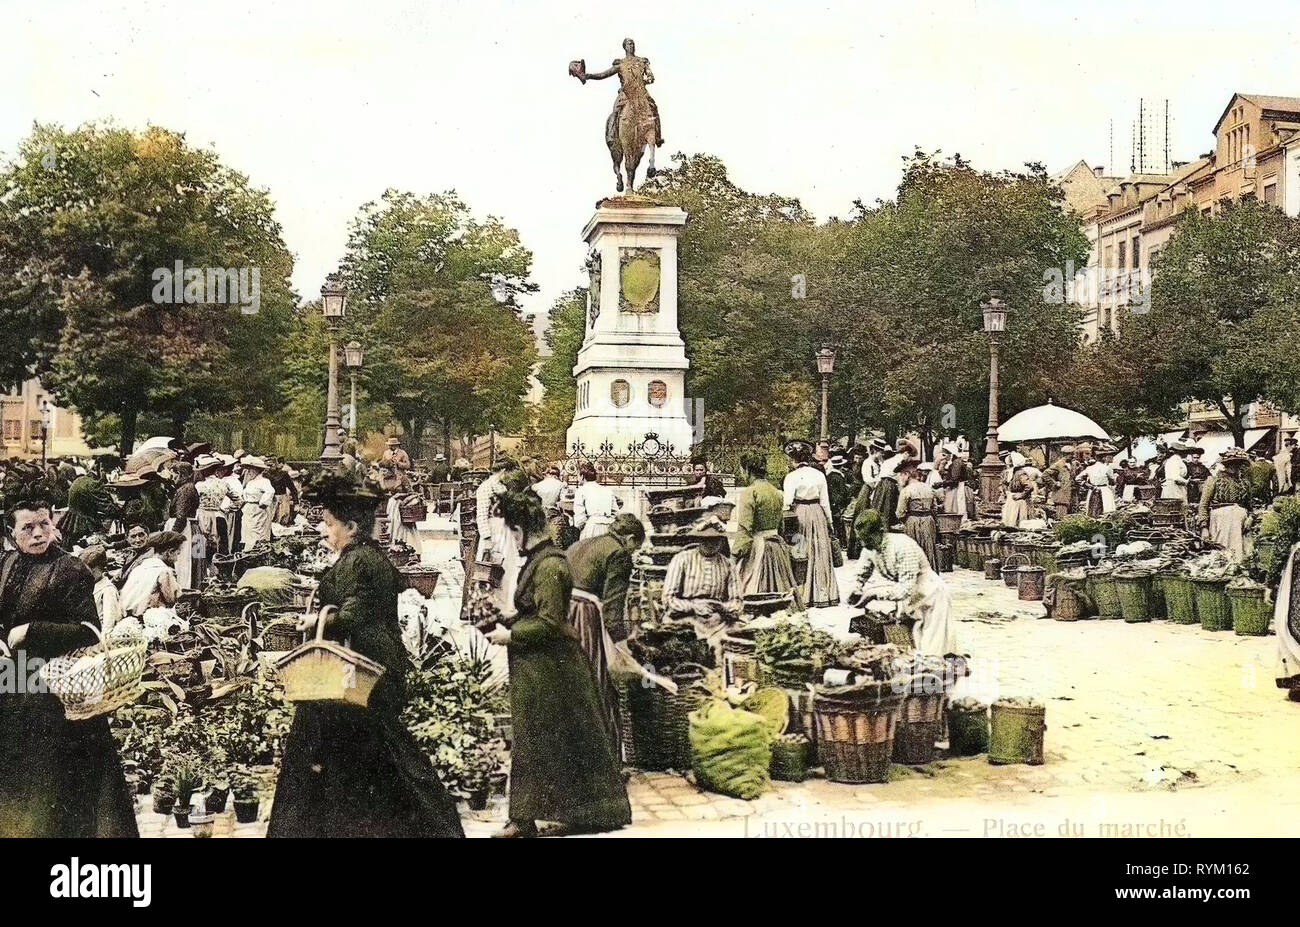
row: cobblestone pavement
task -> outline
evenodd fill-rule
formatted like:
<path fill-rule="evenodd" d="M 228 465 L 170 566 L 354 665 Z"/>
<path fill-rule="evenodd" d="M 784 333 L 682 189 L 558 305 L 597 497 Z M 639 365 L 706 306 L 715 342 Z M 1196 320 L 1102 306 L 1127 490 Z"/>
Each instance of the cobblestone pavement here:
<path fill-rule="evenodd" d="M 1045 620 L 1042 604 L 1018 602 L 1014 591 L 968 570 L 950 574 L 960 646 L 971 655 L 974 673 L 955 694 L 1032 695 L 1047 705 L 1046 762 L 1041 766 L 991 766 L 984 757 L 938 760 L 926 768 L 894 767 L 890 783 L 853 786 L 813 779 L 801 784 L 779 783 L 753 803 L 702 792 L 684 777 L 667 773 L 634 773 L 628 784 L 635 821 L 618 836 L 807 836 L 816 835 L 915 836 L 1122 836 L 1294 835 L 1300 816 L 1300 706 L 1274 687 L 1275 638 L 1248 638 L 1160 621 L 1146 624 L 1091 620 L 1069 623 Z M 505 799 L 497 797 L 485 812 L 464 812 L 467 834 L 488 835 L 505 823 Z M 188 832 L 149 810 L 141 803 L 140 830 L 146 836 L 186 836 Z M 229 812 L 217 819 L 216 836 L 261 836 L 266 824 L 235 825 Z"/>

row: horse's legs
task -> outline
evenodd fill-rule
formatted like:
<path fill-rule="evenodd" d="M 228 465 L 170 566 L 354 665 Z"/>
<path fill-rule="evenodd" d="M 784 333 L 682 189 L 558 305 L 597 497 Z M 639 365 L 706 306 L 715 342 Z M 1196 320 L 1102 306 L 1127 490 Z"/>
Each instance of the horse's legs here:
<path fill-rule="evenodd" d="M 647 145 L 648 157 L 648 164 L 646 174 L 647 179 L 652 178 L 656 176 L 655 159 L 655 146 L 653 142 Z"/>
<path fill-rule="evenodd" d="M 635 185 L 636 171 L 640 161 L 641 155 L 641 150 L 638 145 L 626 149 L 624 156 L 624 167 L 627 178 L 629 190 L 635 190 Z"/>

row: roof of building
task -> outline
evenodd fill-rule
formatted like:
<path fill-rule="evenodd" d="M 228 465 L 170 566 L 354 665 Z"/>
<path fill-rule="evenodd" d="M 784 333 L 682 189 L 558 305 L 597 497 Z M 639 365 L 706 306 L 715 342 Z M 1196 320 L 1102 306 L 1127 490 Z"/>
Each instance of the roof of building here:
<path fill-rule="evenodd" d="M 1270 95 L 1239 92 L 1235 92 L 1225 106 L 1212 131 L 1217 134 L 1219 128 L 1228 113 L 1238 98 L 1244 99 L 1258 106 L 1263 110 L 1268 110 L 1292 113 L 1300 113 L 1300 97 Z"/>

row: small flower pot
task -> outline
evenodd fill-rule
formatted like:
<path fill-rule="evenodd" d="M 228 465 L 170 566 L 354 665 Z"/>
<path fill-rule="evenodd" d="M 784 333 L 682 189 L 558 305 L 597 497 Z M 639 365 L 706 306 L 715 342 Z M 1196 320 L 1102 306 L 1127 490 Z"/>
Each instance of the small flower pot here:
<path fill-rule="evenodd" d="M 208 814 L 217 814 L 222 813 L 226 810 L 229 794 L 229 788 L 215 789 L 210 790 L 206 797 L 206 810 Z"/>
<path fill-rule="evenodd" d="M 173 814 L 176 823 L 179 828 L 185 829 L 190 827 L 190 816 L 192 809 L 189 804 L 182 805 L 178 805 L 173 808 Z"/>
<path fill-rule="evenodd" d="M 157 791 L 152 792 L 152 804 L 154 812 L 165 815 L 172 813 L 177 800 L 175 795 L 167 792 Z"/>
<path fill-rule="evenodd" d="M 146 795 L 150 794 L 152 783 L 150 780 L 144 777 L 140 777 L 135 781 L 136 793 L 139 795 Z"/>
<path fill-rule="evenodd" d="M 482 811 L 486 809 L 489 795 L 489 788 L 487 784 L 471 789 L 467 797 L 467 802 L 468 806 L 471 811 Z"/>
<path fill-rule="evenodd" d="M 246 824 L 257 822 L 260 805 L 259 799 L 237 799 L 234 800 L 234 808 L 235 818 L 238 823 Z"/>
<path fill-rule="evenodd" d="M 213 836 L 215 819 L 212 814 L 201 815 L 195 814 L 189 817 L 187 825 L 192 831 L 192 836 L 198 838 L 209 838 Z"/>

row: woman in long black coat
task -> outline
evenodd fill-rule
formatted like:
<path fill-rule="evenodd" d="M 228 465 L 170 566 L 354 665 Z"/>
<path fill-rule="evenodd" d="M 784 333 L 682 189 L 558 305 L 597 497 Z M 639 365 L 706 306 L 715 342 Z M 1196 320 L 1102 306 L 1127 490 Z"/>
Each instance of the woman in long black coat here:
<path fill-rule="evenodd" d="M 365 707 L 321 702 L 299 703 L 287 738 L 268 829 L 268 837 L 464 837 L 456 806 L 400 717 L 405 698 L 405 674 L 410 665 L 397 618 L 397 599 L 406 582 L 371 538 L 377 496 L 339 491 L 320 499 L 324 509 L 322 531 L 329 546 L 341 551 L 338 561 L 321 576 L 320 603 L 338 607 L 325 629 L 326 639 L 350 642 L 349 647 L 386 667 Z M 313 620 L 301 628 L 314 634 Z"/>
<path fill-rule="evenodd" d="M 631 810 L 594 670 L 568 617 L 573 578 L 565 555 L 549 538 L 544 508 L 535 492 L 528 491 L 498 496 L 501 514 L 527 558 L 519 576 L 514 602 L 516 613 L 508 628 L 493 629 L 488 640 L 508 645 L 512 723 L 509 824 L 499 836 L 536 836 L 538 820 L 560 822 L 562 832 L 597 832 L 617 829 L 631 822 Z"/>
<path fill-rule="evenodd" d="M 0 670 L 10 683 L 0 694 L 0 837 L 138 837 L 132 797 L 128 790 L 107 717 L 67 721 L 60 701 L 53 693 L 23 691 L 35 675 L 30 665 L 34 659 L 46 660 L 95 643 L 97 635 L 80 623 L 100 624 L 93 598 L 94 581 L 88 567 L 53 544 L 54 530 L 49 507 L 43 503 L 19 502 L 9 514 L 7 523 L 17 549 L 0 555 L 0 637 L 21 660 Z"/>

